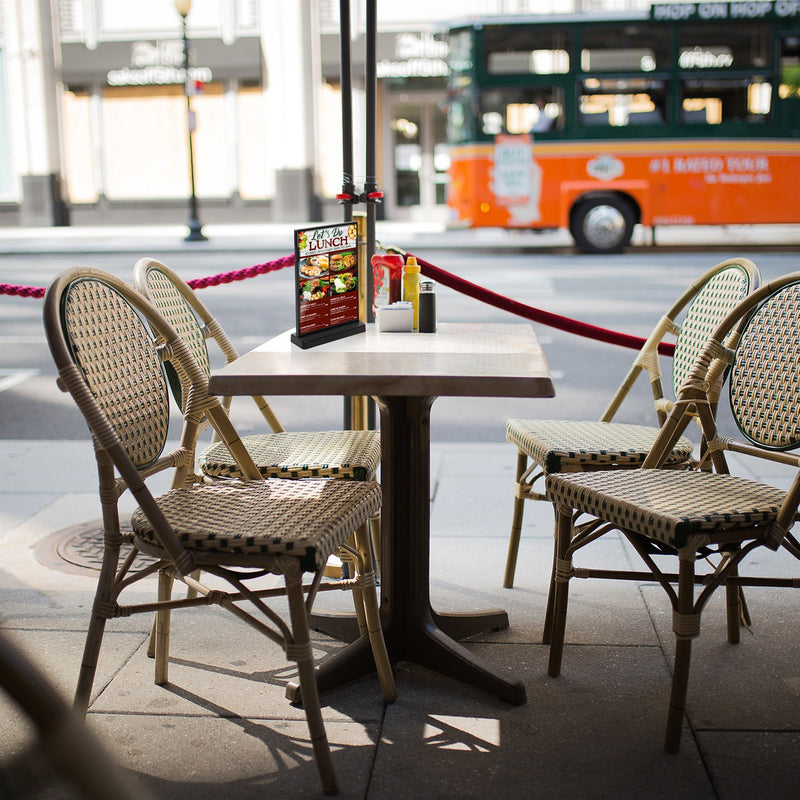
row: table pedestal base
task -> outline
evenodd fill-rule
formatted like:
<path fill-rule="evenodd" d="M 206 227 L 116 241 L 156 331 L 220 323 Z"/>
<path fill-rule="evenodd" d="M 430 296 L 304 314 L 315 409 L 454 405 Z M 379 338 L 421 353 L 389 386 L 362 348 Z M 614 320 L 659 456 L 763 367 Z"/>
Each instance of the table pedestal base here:
<path fill-rule="evenodd" d="M 392 664 L 407 661 L 488 692 L 516 706 L 526 701 L 525 687 L 521 682 L 508 681 L 452 638 L 463 638 L 490 630 L 499 630 L 509 626 L 505 611 L 497 610 L 479 614 L 443 614 L 432 611 L 429 598 L 430 450 L 430 409 L 435 397 L 385 396 L 376 399 L 381 411 L 382 471 L 383 506 L 382 521 L 381 614 L 388 653 Z M 317 672 L 320 692 L 358 679 L 376 670 L 367 637 L 361 637 L 322 664 Z M 299 687 L 292 684 L 287 689 L 288 699 L 299 702 Z"/>
<path fill-rule="evenodd" d="M 393 666 L 402 661 L 408 661 L 457 681 L 464 683 L 492 694 L 512 705 L 522 705 L 527 701 L 524 683 L 508 681 L 490 668 L 491 667 L 449 636 L 433 620 L 434 615 L 442 622 L 447 617 L 431 613 L 422 625 L 416 627 L 413 637 L 403 640 L 389 630 L 384 631 L 389 658 Z M 363 636 L 325 661 L 317 670 L 317 684 L 321 693 L 362 678 L 376 671 L 368 637 Z M 291 702 L 301 702 L 299 684 L 292 682 L 287 685 L 286 696 Z M 460 618 L 456 625 L 463 630 L 466 618 Z"/>
<path fill-rule="evenodd" d="M 449 636 L 458 641 L 489 632 L 495 632 L 507 629 L 509 625 L 507 613 L 501 609 L 489 609 L 477 612 L 449 612 L 439 613 L 432 609 L 431 614 L 436 625 Z M 311 629 L 348 643 L 356 641 L 360 636 L 357 620 L 354 614 L 346 612 L 323 611 L 312 613 L 309 622 Z"/>

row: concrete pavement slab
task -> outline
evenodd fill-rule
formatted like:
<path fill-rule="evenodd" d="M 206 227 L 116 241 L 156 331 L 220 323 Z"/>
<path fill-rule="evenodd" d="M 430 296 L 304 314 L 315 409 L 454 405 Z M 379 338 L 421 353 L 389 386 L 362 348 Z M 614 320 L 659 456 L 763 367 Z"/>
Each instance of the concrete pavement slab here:
<path fill-rule="evenodd" d="M 374 676 L 323 695 L 324 714 L 346 798 L 382 798 L 518 797 L 587 796 L 720 798 L 728 800 L 761 795 L 760 788 L 781 799 L 794 787 L 800 687 L 793 593 L 787 590 L 747 590 L 755 631 L 735 647 L 726 644 L 721 596 L 712 598 L 695 651 L 681 754 L 669 757 L 661 751 L 673 647 L 670 607 L 659 586 L 613 581 L 574 581 L 562 675 L 557 680 L 546 677 L 547 648 L 539 643 L 552 551 L 552 510 L 544 503 L 528 503 L 515 589 L 502 589 L 513 481 L 514 448 L 503 443 L 433 443 L 431 594 L 435 608 L 446 611 L 501 607 L 509 611 L 510 629 L 475 636 L 465 646 L 526 685 L 529 703 L 518 708 L 410 664 L 397 665 L 399 700 L 385 709 Z M 174 613 L 171 683 L 163 688 L 153 685 L 153 662 L 144 655 L 150 615 L 109 622 L 89 723 L 120 761 L 140 777 L 155 798 L 278 798 L 320 797 L 316 768 L 311 762 L 302 712 L 285 701 L 282 684 L 294 671 L 277 648 L 219 610 Z M 42 667 L 67 698 L 73 691 L 96 577 L 89 569 L 69 571 L 42 556 L 42 545 L 63 529 L 98 518 L 94 466 L 86 442 L 20 444 L 0 440 L 0 454 L 13 452 L 19 464 L 0 489 L 5 514 L 0 545 L 0 623 Z M 0 707 L 0 759 L 21 745 L 30 732 L 4 698 Z M 630 549 L 619 537 L 609 536 L 586 551 L 596 563 L 609 566 L 632 563 Z M 53 491 L 34 493 L 41 506 L 18 499 L 49 452 Z M 796 574 L 796 561 L 763 551 L 742 568 Z M 320 596 L 316 606 L 346 612 L 352 607 L 349 593 L 333 592 Z M 338 651 L 342 643 L 315 633 L 314 650 L 321 657 Z M 83 475 L 63 467 L 81 462 Z M 155 593 L 152 580 L 139 591 Z"/>

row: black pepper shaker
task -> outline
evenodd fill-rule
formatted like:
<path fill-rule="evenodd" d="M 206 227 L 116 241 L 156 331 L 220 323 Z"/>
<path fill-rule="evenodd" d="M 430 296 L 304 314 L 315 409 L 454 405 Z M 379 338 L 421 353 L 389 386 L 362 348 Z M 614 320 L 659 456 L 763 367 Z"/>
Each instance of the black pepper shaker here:
<path fill-rule="evenodd" d="M 419 318 L 418 331 L 422 333 L 432 333 L 436 331 L 436 297 L 434 289 L 435 285 L 433 281 L 429 280 L 420 280 L 419 297 Z"/>

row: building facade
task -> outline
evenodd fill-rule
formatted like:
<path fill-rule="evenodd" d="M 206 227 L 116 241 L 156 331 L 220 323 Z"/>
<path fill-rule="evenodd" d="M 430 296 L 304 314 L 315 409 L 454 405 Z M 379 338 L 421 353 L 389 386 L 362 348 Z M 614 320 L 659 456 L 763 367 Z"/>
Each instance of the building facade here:
<path fill-rule="evenodd" d="M 331 0 L 194 0 L 186 18 L 190 57 L 188 79 L 185 71 L 181 18 L 173 0 L 24 0 L 0 0 L 0 224 L 50 225 L 183 219 L 190 188 L 189 141 L 191 134 L 195 187 L 204 222 L 291 220 L 310 221 L 338 216 L 336 198 L 342 183 L 339 1 Z M 441 0 L 434 4 L 411 0 L 402 4 L 377 0 L 377 180 L 386 197 L 379 213 L 388 218 L 428 218 L 443 213 L 447 166 L 442 104 L 447 73 L 446 45 L 435 36 L 442 21 L 468 14 L 574 11 L 575 2 L 529 0 Z M 351 0 L 351 48 L 355 183 L 364 183 L 364 134 L 365 2 Z M 585 3 L 586 8 L 631 7 L 636 2 Z"/>

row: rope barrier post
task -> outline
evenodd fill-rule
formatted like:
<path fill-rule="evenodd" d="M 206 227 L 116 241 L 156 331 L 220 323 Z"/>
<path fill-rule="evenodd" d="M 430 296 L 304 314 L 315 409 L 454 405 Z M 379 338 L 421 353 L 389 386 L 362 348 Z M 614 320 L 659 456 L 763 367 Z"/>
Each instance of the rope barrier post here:
<path fill-rule="evenodd" d="M 372 306 L 372 298 L 369 289 L 369 283 L 364 277 L 372 272 L 368 255 L 367 226 L 368 222 L 366 211 L 353 212 L 353 219 L 357 226 L 358 234 L 358 259 L 359 269 L 358 284 L 359 306 L 359 318 L 363 323 L 368 321 L 368 311 Z M 354 430 L 365 430 L 374 428 L 374 403 L 369 397 L 363 396 L 348 397 L 350 408 L 350 424 Z"/>

